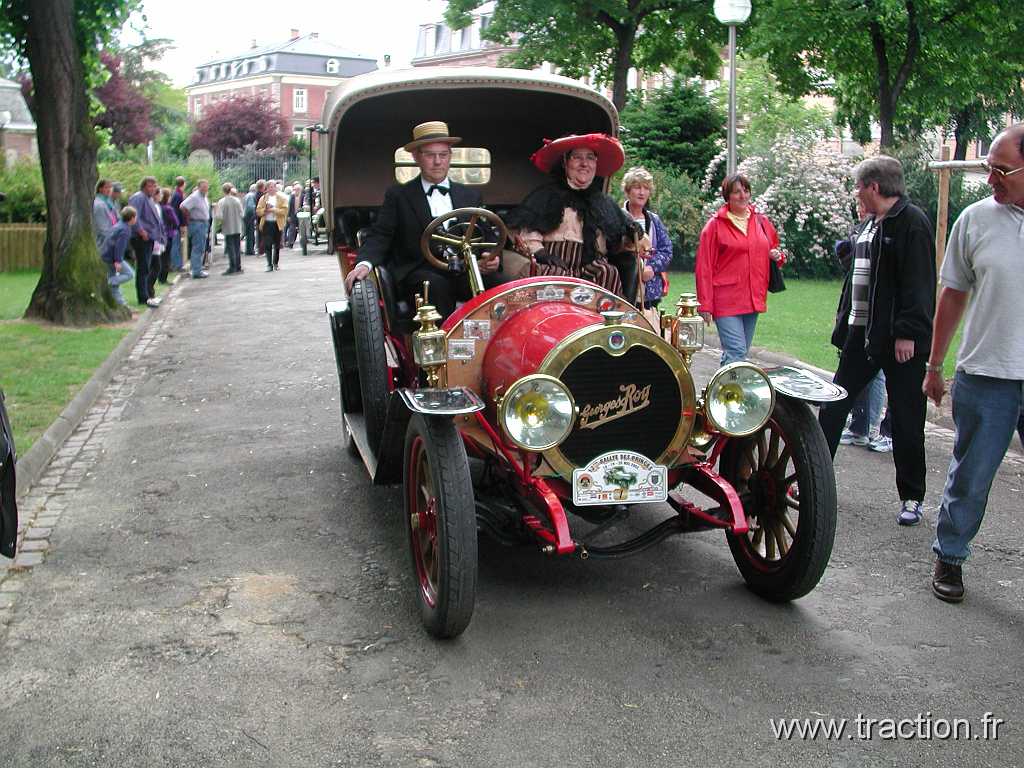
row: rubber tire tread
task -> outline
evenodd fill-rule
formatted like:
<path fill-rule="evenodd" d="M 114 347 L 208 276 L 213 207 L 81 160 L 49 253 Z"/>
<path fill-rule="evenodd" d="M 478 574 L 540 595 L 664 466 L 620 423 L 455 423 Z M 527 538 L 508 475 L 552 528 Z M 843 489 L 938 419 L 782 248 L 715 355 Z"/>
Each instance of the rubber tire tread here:
<path fill-rule="evenodd" d="M 787 439 L 793 458 L 800 493 L 801 511 L 796 540 L 783 568 L 771 573 L 759 570 L 749 560 L 740 537 L 727 533 L 727 539 L 735 561 L 749 588 L 763 598 L 773 602 L 786 602 L 800 598 L 812 591 L 820 580 L 829 562 L 834 542 L 837 519 L 837 495 L 834 470 L 831 455 L 817 419 L 808 405 L 801 401 L 779 396 L 773 413 Z M 730 480 L 729 472 L 740 451 L 727 448 L 722 457 L 723 476 Z M 810 509 L 805 506 L 809 501 L 813 505 Z"/>
<path fill-rule="evenodd" d="M 429 634 L 438 639 L 456 638 L 468 627 L 474 611 L 478 569 L 478 545 L 475 500 L 470 470 L 464 443 L 453 421 L 447 417 L 429 417 L 416 413 L 411 419 L 406 434 L 404 484 L 405 513 L 404 522 L 407 539 L 410 535 L 409 485 L 411 470 L 409 463 L 411 449 L 416 435 L 422 437 L 438 500 L 438 544 L 441 551 L 437 603 L 433 608 L 423 599 L 420 589 L 414 553 L 410 542 L 409 550 L 415 588 L 423 625 Z"/>
<path fill-rule="evenodd" d="M 359 371 L 359 383 L 368 443 L 373 455 L 378 455 L 385 422 L 388 394 L 387 378 L 390 374 L 384 348 L 384 327 L 380 309 L 377 287 L 371 278 L 355 282 L 350 299 L 354 332 L 356 359 Z"/>

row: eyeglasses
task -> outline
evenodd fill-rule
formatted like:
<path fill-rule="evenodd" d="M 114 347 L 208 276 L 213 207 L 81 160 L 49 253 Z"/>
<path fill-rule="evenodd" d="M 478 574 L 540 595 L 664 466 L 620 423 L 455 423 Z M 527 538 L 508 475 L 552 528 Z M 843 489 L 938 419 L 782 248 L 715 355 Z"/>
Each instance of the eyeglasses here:
<path fill-rule="evenodd" d="M 983 168 L 989 173 L 997 173 L 1001 178 L 1006 178 L 1024 170 L 1024 166 L 1019 167 L 1008 171 L 995 167 L 988 163 L 988 161 L 983 161 Z"/>

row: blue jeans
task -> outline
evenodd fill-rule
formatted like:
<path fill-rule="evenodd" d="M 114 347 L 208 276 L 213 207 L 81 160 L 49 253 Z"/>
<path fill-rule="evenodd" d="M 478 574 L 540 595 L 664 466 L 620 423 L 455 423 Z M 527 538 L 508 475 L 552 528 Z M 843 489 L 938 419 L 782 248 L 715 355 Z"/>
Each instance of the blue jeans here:
<path fill-rule="evenodd" d="M 725 317 L 716 317 L 715 321 L 722 349 L 721 366 L 733 362 L 745 360 L 753 340 L 757 319 L 757 312 Z"/>
<path fill-rule="evenodd" d="M 132 281 L 135 277 L 135 273 L 130 264 L 126 261 L 121 261 L 121 271 L 117 272 L 113 264 L 108 264 L 108 283 L 115 301 L 119 305 L 125 306 L 127 303 L 121 292 L 120 286 L 125 283 Z"/>
<path fill-rule="evenodd" d="M 852 416 L 849 430 L 856 435 L 866 436 L 880 424 L 883 407 L 885 403 L 885 373 L 880 369 L 875 377 L 857 399 L 851 412 Z"/>
<path fill-rule="evenodd" d="M 180 246 L 180 231 L 174 231 L 169 237 L 168 247 L 169 247 L 171 269 L 180 270 L 183 265 Z"/>
<path fill-rule="evenodd" d="M 209 223 L 208 221 L 190 221 L 188 225 L 189 242 L 190 250 L 190 261 L 191 273 L 194 278 L 202 272 L 203 260 L 206 245 Z"/>
<path fill-rule="evenodd" d="M 1022 405 L 1022 381 L 979 376 L 957 371 L 952 390 L 952 409 L 956 432 L 953 453 L 936 525 L 936 537 L 932 548 L 941 561 L 952 564 L 961 564 L 970 554 L 969 544 L 980 528 L 992 482 L 1013 436 Z"/>

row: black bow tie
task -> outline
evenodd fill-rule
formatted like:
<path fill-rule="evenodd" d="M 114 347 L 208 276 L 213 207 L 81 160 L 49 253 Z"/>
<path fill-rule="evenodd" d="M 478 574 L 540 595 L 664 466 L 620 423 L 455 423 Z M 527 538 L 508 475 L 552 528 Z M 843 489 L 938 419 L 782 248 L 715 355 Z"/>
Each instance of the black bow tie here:
<path fill-rule="evenodd" d="M 435 190 L 439 191 L 443 195 L 449 195 L 449 188 L 435 184 L 432 184 L 427 191 L 427 196 L 432 195 Z"/>

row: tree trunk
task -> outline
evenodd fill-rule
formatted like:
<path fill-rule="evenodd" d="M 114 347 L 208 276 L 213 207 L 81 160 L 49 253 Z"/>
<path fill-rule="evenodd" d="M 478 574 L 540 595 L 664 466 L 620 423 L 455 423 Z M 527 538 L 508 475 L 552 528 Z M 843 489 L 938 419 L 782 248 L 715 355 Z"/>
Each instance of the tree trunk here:
<path fill-rule="evenodd" d="M 617 42 L 617 49 L 615 53 L 615 64 L 613 76 L 613 88 L 612 101 L 617 110 L 621 112 L 626 103 L 628 88 L 628 75 L 632 60 L 632 52 L 635 42 L 637 30 L 636 25 L 622 25 L 615 31 Z"/>
<path fill-rule="evenodd" d="M 76 41 L 74 0 L 30 0 L 27 4 L 27 54 L 33 79 L 35 118 L 47 209 L 47 233 L 41 277 L 26 312 L 26 317 L 48 320 L 63 325 L 81 325 L 127 318 L 129 311 L 116 305 L 107 283 L 107 268 L 98 256 L 92 226 L 92 203 L 97 175 L 97 143 L 91 124 L 83 60 Z"/>
<path fill-rule="evenodd" d="M 974 117 L 969 107 L 956 112 L 954 115 L 954 147 L 953 160 L 965 160 L 968 146 L 974 133 Z"/>

